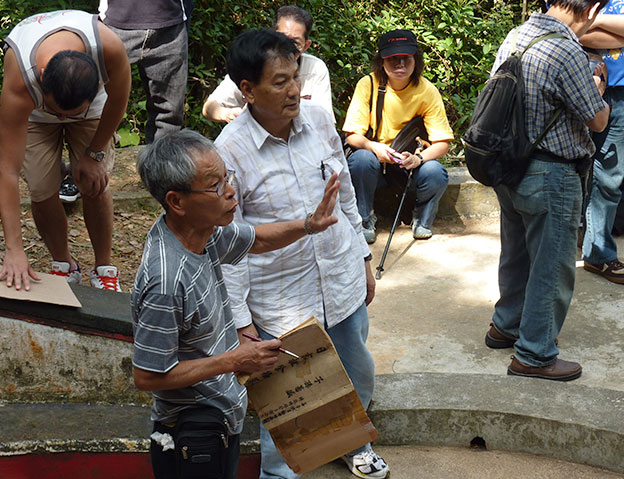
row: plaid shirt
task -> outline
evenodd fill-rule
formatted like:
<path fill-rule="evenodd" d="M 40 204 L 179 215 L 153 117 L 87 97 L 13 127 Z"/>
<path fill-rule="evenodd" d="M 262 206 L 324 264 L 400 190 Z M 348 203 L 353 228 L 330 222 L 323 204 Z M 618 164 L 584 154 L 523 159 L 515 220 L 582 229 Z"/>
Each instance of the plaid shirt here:
<path fill-rule="evenodd" d="M 595 148 L 585 123 L 593 118 L 605 105 L 596 87 L 591 74 L 587 55 L 582 49 L 577 37 L 569 27 L 559 20 L 546 14 L 534 13 L 523 25 L 509 33 L 498 52 L 492 73 L 508 58 L 512 51 L 515 36 L 516 49 L 521 51 L 536 37 L 555 32 L 564 34 L 567 38 L 550 39 L 538 42 L 523 55 L 522 62 L 525 87 L 525 107 L 527 132 L 530 140 L 534 142 L 541 133 L 557 108 L 564 106 L 563 113 L 542 141 L 538 148 L 572 161 L 594 155 Z"/>

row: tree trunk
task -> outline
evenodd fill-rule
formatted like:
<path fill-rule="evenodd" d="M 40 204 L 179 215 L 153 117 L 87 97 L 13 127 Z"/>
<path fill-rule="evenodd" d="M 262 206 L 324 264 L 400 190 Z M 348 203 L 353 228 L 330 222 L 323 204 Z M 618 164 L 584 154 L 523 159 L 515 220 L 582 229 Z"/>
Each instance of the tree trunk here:
<path fill-rule="evenodd" d="M 527 16 L 527 4 L 528 0 L 523 0 L 522 7 L 522 15 L 521 20 L 523 24 L 526 20 Z"/>

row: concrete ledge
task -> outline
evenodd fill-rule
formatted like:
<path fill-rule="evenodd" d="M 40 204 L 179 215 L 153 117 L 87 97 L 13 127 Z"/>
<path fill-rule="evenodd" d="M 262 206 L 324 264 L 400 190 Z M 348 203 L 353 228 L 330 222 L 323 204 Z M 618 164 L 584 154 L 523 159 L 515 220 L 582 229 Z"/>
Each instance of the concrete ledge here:
<path fill-rule="evenodd" d="M 82 403 L 0 403 L 0 456 L 6 456 L 41 453 L 86 452 L 112 453 L 117 452 L 149 452 L 149 437 L 152 431 L 152 423 L 150 419 L 151 408 L 147 406 L 93 404 Z M 247 414 L 241 440 L 241 453 L 248 454 L 259 452 L 259 422 L 255 414 Z"/>
<path fill-rule="evenodd" d="M 438 213 L 437 217 L 446 219 L 459 218 L 473 218 L 486 217 L 497 215 L 500 209 L 496 195 L 493 188 L 484 186 L 473 179 L 469 173 L 466 167 L 454 167 L 448 168 L 449 178 L 449 184 L 446 191 L 440 201 Z"/>
<path fill-rule="evenodd" d="M 499 205 L 493 188 L 484 186 L 473 179 L 465 166 L 448 168 L 449 184 L 440 201 L 437 217 L 441 219 L 470 219 L 496 216 L 499 212 Z M 386 226 L 390 227 L 394 219 L 403 190 L 395 187 L 377 190 L 375 197 L 375 212 L 380 221 L 379 226 L 382 228 Z M 411 220 L 411 209 L 416 198 L 410 194 L 407 198 L 402 211 L 401 220 L 407 225 Z"/>
<path fill-rule="evenodd" d="M 621 419 L 624 409 L 624 392 L 541 380 L 492 375 L 460 374 L 398 374 L 378 376 L 373 404 L 370 410 L 370 415 L 380 434 L 379 444 L 394 445 L 406 445 L 467 446 L 475 436 L 484 439 L 489 449 L 532 453 L 624 472 L 624 424 Z"/>
<path fill-rule="evenodd" d="M 132 325 L 130 301 L 130 294 L 101 290 L 81 285 L 69 285 L 83 306 L 80 308 L 76 308 L 36 302 L 5 299 L 0 299 L 0 315 L 75 330 L 84 333 L 108 336 L 123 340 L 132 341 Z"/>
<path fill-rule="evenodd" d="M 624 424 L 621 419 L 624 408 L 624 392 L 540 380 L 491 375 L 451 374 L 398 374 L 378 376 L 373 405 L 369 412 L 380 434 L 379 445 L 468 446 L 474 437 L 482 437 L 489 449 L 532 453 L 624 472 Z M 39 452 L 97 451 L 102 452 L 147 451 L 150 426 L 148 407 L 69 404 L 6 404 L 0 408 L 0 456 Z M 255 415 L 247 415 L 242 441 L 242 453 L 258 452 L 258 421 Z"/>

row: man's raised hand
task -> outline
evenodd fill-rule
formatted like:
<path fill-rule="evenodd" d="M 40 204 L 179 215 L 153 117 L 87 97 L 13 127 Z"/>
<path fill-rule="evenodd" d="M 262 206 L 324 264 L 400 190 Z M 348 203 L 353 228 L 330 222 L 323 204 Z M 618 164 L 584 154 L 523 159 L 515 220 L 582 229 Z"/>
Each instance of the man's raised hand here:
<path fill-rule="evenodd" d="M 324 231 L 339 220 L 336 217 L 332 215 L 336 204 L 338 191 L 340 187 L 340 183 L 337 173 L 333 173 L 326 185 L 323 198 L 310 218 L 309 223 L 310 228 L 313 233 Z"/>

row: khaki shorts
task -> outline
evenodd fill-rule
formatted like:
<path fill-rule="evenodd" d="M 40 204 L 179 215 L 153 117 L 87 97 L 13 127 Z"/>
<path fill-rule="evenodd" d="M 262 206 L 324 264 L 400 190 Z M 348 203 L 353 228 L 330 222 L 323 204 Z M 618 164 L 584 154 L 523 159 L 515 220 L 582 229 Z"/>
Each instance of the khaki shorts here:
<path fill-rule="evenodd" d="M 32 202 L 40 202 L 46 200 L 54 195 L 57 195 L 63 178 L 61 169 L 62 153 L 64 142 L 67 146 L 72 170 L 89 145 L 99 124 L 99 119 L 62 123 L 41 123 L 29 122 L 26 149 L 22 172 L 30 190 Z M 112 172 L 114 163 L 114 141 L 112 137 L 104 149 L 105 155 L 103 163 L 109 176 Z"/>

